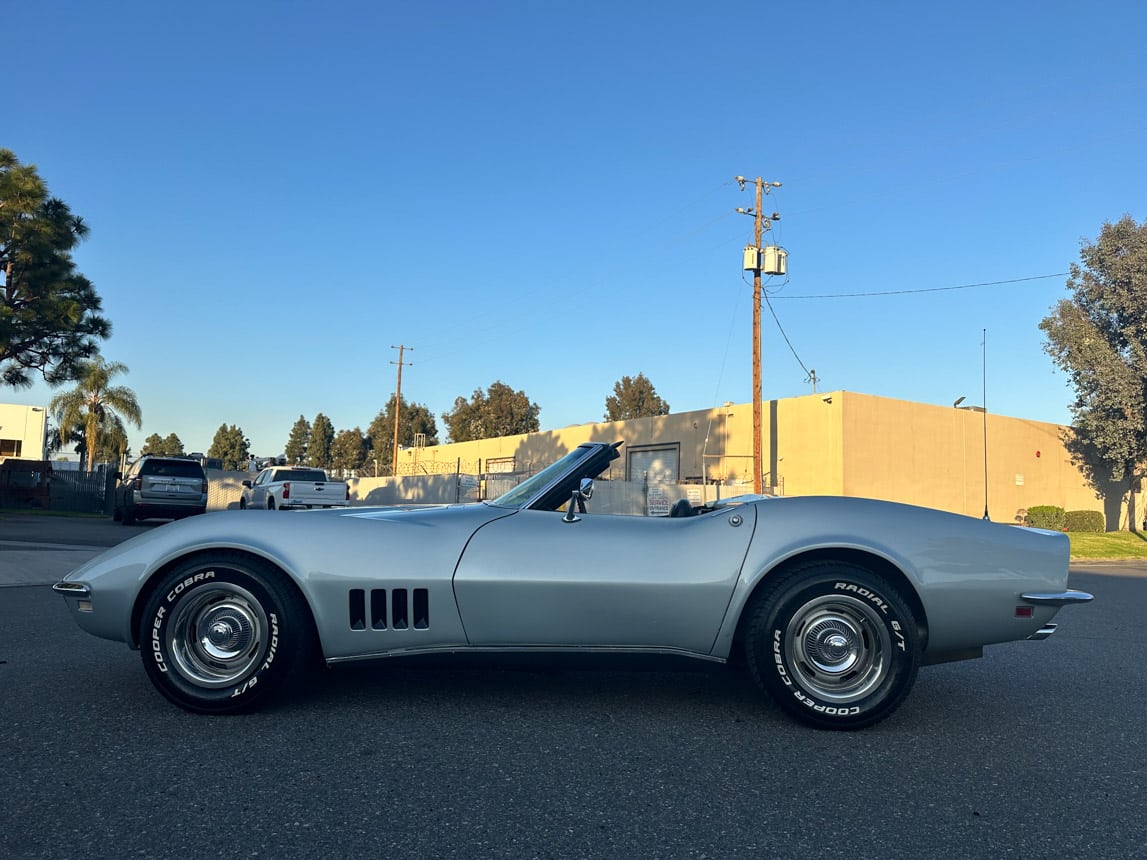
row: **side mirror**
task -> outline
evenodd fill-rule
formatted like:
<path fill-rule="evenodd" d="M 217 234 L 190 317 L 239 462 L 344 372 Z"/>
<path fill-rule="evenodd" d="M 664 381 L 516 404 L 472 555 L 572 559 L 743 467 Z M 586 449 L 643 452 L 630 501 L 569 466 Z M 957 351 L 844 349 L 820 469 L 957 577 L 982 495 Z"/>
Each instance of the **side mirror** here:
<path fill-rule="evenodd" d="M 240 483 L 246 488 L 251 488 L 252 484 L 250 480 L 245 479 Z"/>
<path fill-rule="evenodd" d="M 575 505 L 578 513 L 585 514 L 586 510 L 585 502 L 592 497 L 594 489 L 594 482 L 592 478 L 582 478 L 579 483 L 579 487 L 572 491 L 570 500 L 567 506 L 567 510 L 562 520 L 567 523 L 579 522 L 581 518 L 575 515 Z"/>

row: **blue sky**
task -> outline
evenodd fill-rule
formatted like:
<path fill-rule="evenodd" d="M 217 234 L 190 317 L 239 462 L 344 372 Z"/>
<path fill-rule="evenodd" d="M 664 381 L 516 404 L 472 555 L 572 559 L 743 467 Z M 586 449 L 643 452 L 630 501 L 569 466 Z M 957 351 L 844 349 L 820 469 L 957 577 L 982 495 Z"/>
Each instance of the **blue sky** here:
<path fill-rule="evenodd" d="M 765 308 L 764 398 L 809 394 L 806 369 L 815 369 L 821 390 L 847 390 L 941 405 L 982 402 L 982 330 L 987 329 L 987 406 L 992 412 L 1068 424 L 1071 391 L 1042 349 L 1039 321 L 1066 292 L 1063 274 L 1106 220 L 1147 217 L 1147 67 L 1141 59 L 1147 8 L 1138 3 L 922 3 L 591 2 L 202 2 L 7 0 L 3 14 L 5 95 L 0 140 L 89 222 L 92 234 L 76 254 L 79 269 L 95 283 L 115 330 L 101 352 L 127 366 L 145 418 L 132 443 L 176 431 L 189 450 L 206 450 L 219 424 L 238 424 L 261 455 L 281 452 L 294 419 L 324 412 L 338 429 L 366 427 L 395 391 L 396 345 L 406 344 L 403 394 L 438 415 L 499 379 L 540 404 L 542 429 L 600 420 L 615 380 L 644 372 L 676 412 L 751 400 L 751 285 L 740 266 L 753 221 L 732 211 L 753 203 L 732 179 L 739 174 L 783 182 L 765 204 L 782 215 L 771 238 L 788 251 L 789 277 L 768 283 L 769 298 L 792 349 Z M 53 391 L 0 389 L 0 401 L 43 405 Z"/>

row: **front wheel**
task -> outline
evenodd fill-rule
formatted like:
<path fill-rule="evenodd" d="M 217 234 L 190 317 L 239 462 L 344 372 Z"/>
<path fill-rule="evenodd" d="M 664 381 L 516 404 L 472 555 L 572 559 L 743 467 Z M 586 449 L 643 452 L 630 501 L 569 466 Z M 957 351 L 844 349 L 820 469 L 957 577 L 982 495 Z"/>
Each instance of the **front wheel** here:
<path fill-rule="evenodd" d="M 914 682 L 920 661 L 917 622 L 909 606 L 892 585 L 869 570 L 847 563 L 815 562 L 793 569 L 761 593 L 750 607 L 745 640 L 747 660 L 755 680 L 785 711 L 816 728 L 855 729 L 871 725 L 890 715 L 903 702 Z"/>
<path fill-rule="evenodd" d="M 306 653 L 312 632 L 305 604 L 294 588 L 266 563 L 227 553 L 217 553 L 192 559 L 174 568 L 157 583 L 141 614 L 139 633 L 142 657 L 149 679 L 168 700 L 192 712 L 221 714 L 250 709 L 274 693 Z"/>

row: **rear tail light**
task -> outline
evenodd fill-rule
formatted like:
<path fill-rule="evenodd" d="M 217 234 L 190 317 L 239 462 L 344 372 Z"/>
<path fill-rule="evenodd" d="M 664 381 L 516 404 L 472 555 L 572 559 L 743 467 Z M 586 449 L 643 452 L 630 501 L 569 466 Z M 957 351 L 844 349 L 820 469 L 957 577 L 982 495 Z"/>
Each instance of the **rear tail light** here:
<path fill-rule="evenodd" d="M 203 479 L 201 486 L 201 492 L 205 494 L 208 493 L 208 483 L 207 479 Z"/>
<path fill-rule="evenodd" d="M 290 483 L 286 482 L 283 486 L 282 499 L 290 499 Z"/>
<path fill-rule="evenodd" d="M 138 476 L 134 478 L 132 486 L 133 486 L 133 490 L 138 491 L 142 489 L 142 476 Z"/>

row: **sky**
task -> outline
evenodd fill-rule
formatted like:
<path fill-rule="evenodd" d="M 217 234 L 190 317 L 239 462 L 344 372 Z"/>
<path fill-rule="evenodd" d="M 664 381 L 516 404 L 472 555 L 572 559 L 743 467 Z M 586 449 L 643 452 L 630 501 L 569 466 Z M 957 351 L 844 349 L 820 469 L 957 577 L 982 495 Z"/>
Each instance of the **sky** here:
<path fill-rule="evenodd" d="M 781 216 L 766 238 L 788 251 L 788 275 L 767 279 L 762 341 L 765 400 L 811 393 L 842 390 L 947 406 L 956 400 L 1024 419 L 1070 424 L 1071 388 L 1044 351 L 1039 322 L 1067 293 L 1065 273 L 1106 221 L 1147 217 L 1147 66 L 1141 58 L 1147 6 L 1137 2 L 800 3 L 471 0 L 157 3 L 152 0 L 5 0 L 0 139 L 92 228 L 74 256 L 79 270 L 94 282 L 114 331 L 100 353 L 130 368 L 119 380 L 139 397 L 144 425 L 128 434 L 137 452 L 148 435 L 177 433 L 188 451 L 206 451 L 221 424 L 241 426 L 258 456 L 281 453 L 295 419 L 325 413 L 337 429 L 365 428 L 395 392 L 399 345 L 403 345 L 402 395 L 435 413 L 442 442 L 453 401 L 500 380 L 539 404 L 542 430 L 601 420 L 615 381 L 643 372 L 676 413 L 752 401 L 752 286 L 741 260 L 754 220 L 733 210 L 754 205 L 734 176 L 779 182 L 762 207 Z M 41 382 L 29 389 L 0 388 L 0 401 L 44 406 L 55 392 Z"/>

